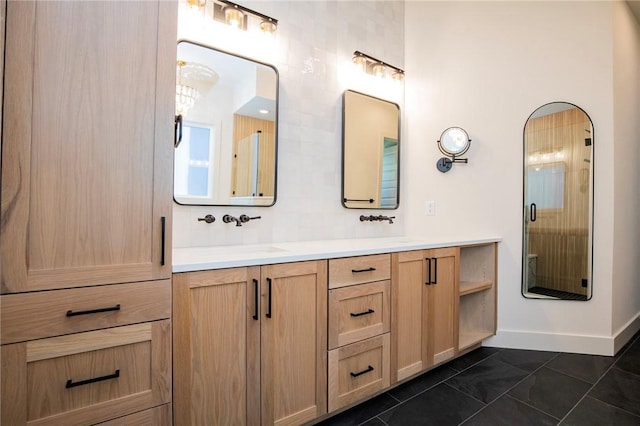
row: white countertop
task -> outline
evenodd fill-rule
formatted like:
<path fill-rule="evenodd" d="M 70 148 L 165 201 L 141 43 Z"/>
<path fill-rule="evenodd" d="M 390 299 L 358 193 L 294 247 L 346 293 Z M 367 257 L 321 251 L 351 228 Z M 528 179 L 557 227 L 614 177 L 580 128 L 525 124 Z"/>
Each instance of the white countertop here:
<path fill-rule="evenodd" d="M 363 255 L 445 247 L 471 245 L 501 241 L 500 237 L 492 237 L 469 240 L 432 240 L 425 238 L 399 237 L 389 237 L 387 238 L 374 238 L 339 240 L 328 240 L 293 242 L 253 245 L 216 246 L 185 248 L 174 248 L 172 253 L 173 257 L 173 269 L 174 273 L 248 266 L 284 263 L 310 260 L 327 259 Z"/>

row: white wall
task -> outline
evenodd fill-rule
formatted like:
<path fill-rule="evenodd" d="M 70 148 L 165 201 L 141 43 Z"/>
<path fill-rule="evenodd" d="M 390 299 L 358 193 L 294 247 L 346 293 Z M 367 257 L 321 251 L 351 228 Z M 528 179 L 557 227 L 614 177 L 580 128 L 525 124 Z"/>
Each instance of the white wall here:
<path fill-rule="evenodd" d="M 625 339 L 614 340 L 627 324 L 634 326 L 640 308 L 639 263 L 638 138 L 638 24 L 633 22 L 625 5 L 617 2 L 447 2 L 249 1 L 246 6 L 280 19 L 274 50 L 258 48 L 250 42 L 238 48 L 237 38 L 229 37 L 206 40 L 208 44 L 274 64 L 280 71 L 280 130 L 278 164 L 278 200 L 274 208 L 174 207 L 174 246 L 179 247 L 418 234 L 433 237 L 464 238 L 503 235 L 499 256 L 498 335 L 488 343 L 501 346 L 609 354 Z M 594 124 L 595 188 L 594 298 L 587 302 L 527 300 L 521 296 L 522 130 L 529 113 L 552 100 L 575 103 L 588 112 Z M 358 216 L 367 210 L 346 210 L 340 206 L 341 94 L 348 87 L 400 103 L 403 122 L 400 210 L 387 212 L 398 217 L 394 225 L 359 223 Z M 348 76 L 347 69 L 353 50 L 360 50 L 406 69 L 406 99 L 392 90 L 381 95 L 380 88 Z M 436 171 L 435 164 L 440 155 L 435 144 L 443 129 L 452 125 L 463 126 L 473 139 L 468 164 L 457 164 L 447 175 Z M 220 223 L 223 213 L 261 215 L 263 220 L 238 228 Z M 424 215 L 426 200 L 436 200 L 436 216 Z M 210 212 L 219 219 L 211 226 L 195 220 Z"/>
<path fill-rule="evenodd" d="M 469 237 L 479 233 L 503 235 L 499 256 L 498 333 L 488 344 L 513 347 L 597 353 L 613 353 L 612 326 L 612 294 L 614 239 L 614 205 L 617 211 L 622 205 L 614 204 L 614 168 L 613 15 L 611 3 L 606 2 L 409 2 L 405 4 L 406 48 L 406 96 L 408 149 L 412 152 L 405 164 L 410 178 L 407 189 L 407 227 L 413 232 L 429 236 L 447 235 Z M 522 133 L 526 118 L 538 107 L 551 101 L 565 101 L 580 105 L 594 122 L 595 176 L 595 233 L 593 297 L 589 302 L 527 300 L 521 296 L 522 212 Z M 452 125 L 464 126 L 473 141 L 468 154 L 469 164 L 457 164 L 447 175 L 436 171 L 435 164 L 440 154 L 435 144 L 443 129 Z M 429 217 L 424 214 L 425 200 L 436 200 L 436 216 Z M 616 296 L 624 297 L 633 292 L 626 286 Z M 627 307 L 624 316 L 628 320 L 630 312 L 637 307 Z M 633 229 L 625 225 L 621 233 Z"/>
<path fill-rule="evenodd" d="M 351 60 L 354 51 L 359 50 L 399 67 L 404 66 L 404 2 L 396 1 L 374 2 L 346 1 L 262 1 L 244 1 L 245 6 L 278 19 L 279 23 L 274 42 L 267 45 L 230 32 L 218 37 L 208 27 L 198 32 L 198 25 L 180 25 L 178 38 L 193 40 L 272 64 L 278 68 L 280 79 L 280 101 L 277 198 L 275 206 L 267 208 L 245 207 L 189 207 L 174 205 L 173 247 L 261 243 L 402 235 L 404 231 L 403 209 L 384 212 L 398 217 L 393 224 L 360 222 L 358 216 L 380 211 L 344 209 L 341 205 L 341 96 L 344 89 L 356 89 L 404 105 L 402 86 L 382 93 L 386 86 L 367 84 L 368 78 L 350 76 Z M 251 216 L 261 215 L 262 219 L 239 227 L 222 223 L 222 216 L 226 213 L 237 215 L 245 213 Z M 210 213 L 218 220 L 210 225 L 196 219 Z"/>
<path fill-rule="evenodd" d="M 634 16 L 630 14 L 629 8 L 626 2 L 616 2 L 613 7 L 614 17 L 614 108 L 614 177 L 615 181 L 614 202 L 615 210 L 613 260 L 613 321 L 612 330 L 615 336 L 621 332 L 631 320 L 635 320 L 635 326 L 630 330 L 640 328 L 640 286 L 638 280 L 640 276 L 640 151 L 640 26 Z M 619 346 L 625 339 L 620 339 Z"/>

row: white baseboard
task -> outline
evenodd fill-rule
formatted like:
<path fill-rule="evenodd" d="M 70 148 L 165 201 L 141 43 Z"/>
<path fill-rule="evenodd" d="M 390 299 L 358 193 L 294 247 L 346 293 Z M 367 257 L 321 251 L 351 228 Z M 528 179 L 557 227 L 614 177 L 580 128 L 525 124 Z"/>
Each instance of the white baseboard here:
<path fill-rule="evenodd" d="M 617 331 L 614 335 L 614 348 L 616 354 L 640 329 L 640 312 L 636 317 L 631 320 Z"/>
<path fill-rule="evenodd" d="M 528 331 L 508 330 L 498 330 L 497 334 L 483 342 L 484 346 L 519 349 L 574 353 L 610 356 L 615 355 L 640 329 L 640 313 L 622 327 L 612 336 L 600 336 L 567 334 L 545 333 Z"/>
<path fill-rule="evenodd" d="M 498 330 L 497 335 L 483 342 L 484 346 L 518 349 L 573 353 L 614 356 L 614 337 L 560 334 L 510 330 Z"/>

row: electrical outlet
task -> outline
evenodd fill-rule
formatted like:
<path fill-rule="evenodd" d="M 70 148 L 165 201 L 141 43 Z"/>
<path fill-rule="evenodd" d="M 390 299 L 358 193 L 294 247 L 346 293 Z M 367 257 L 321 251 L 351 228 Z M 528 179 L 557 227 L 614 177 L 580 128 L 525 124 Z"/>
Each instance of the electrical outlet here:
<path fill-rule="evenodd" d="M 427 201 L 426 202 L 426 214 L 429 216 L 435 216 L 436 212 L 436 205 L 435 201 L 431 200 Z"/>

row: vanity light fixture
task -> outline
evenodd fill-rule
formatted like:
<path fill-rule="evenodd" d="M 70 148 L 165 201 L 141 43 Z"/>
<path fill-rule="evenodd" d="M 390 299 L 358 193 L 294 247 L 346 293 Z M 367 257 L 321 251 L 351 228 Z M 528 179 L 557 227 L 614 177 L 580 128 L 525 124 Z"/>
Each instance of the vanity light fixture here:
<path fill-rule="evenodd" d="M 211 17 L 216 21 L 222 22 L 239 29 L 247 30 L 254 25 L 264 33 L 269 34 L 274 34 L 278 25 L 278 20 L 235 3 L 224 0 L 213 0 L 213 9 Z M 188 3 L 197 2 L 203 0 L 187 0 Z"/>
<path fill-rule="evenodd" d="M 230 6 L 225 6 L 224 9 L 225 18 L 225 22 L 229 25 L 236 28 L 241 28 L 243 25 L 245 16 L 243 12 L 237 8 Z"/>
<path fill-rule="evenodd" d="M 443 173 L 448 172 L 452 167 L 453 163 L 468 163 L 468 158 L 458 158 L 467 152 L 470 146 L 471 140 L 465 130 L 459 127 L 450 127 L 445 129 L 437 143 L 439 150 L 447 157 L 443 157 L 438 160 L 436 165 L 438 170 Z"/>
<path fill-rule="evenodd" d="M 186 0 L 189 7 L 193 10 L 199 11 L 203 9 L 206 5 L 206 0 Z"/>
<path fill-rule="evenodd" d="M 385 78 L 387 74 L 387 69 L 390 69 L 392 78 L 397 81 L 402 81 L 404 78 L 404 70 L 394 66 L 356 50 L 352 59 L 354 63 L 364 72 L 380 78 Z"/>

